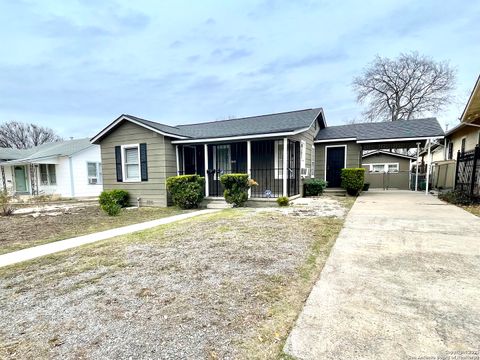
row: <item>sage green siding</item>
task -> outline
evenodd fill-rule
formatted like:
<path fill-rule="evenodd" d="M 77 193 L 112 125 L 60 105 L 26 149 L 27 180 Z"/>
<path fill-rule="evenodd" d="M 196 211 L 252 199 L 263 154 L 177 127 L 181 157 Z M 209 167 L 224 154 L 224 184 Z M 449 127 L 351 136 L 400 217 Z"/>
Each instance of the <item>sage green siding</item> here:
<path fill-rule="evenodd" d="M 101 149 L 103 176 L 103 185 L 105 190 L 114 189 L 123 189 L 129 191 L 131 203 L 136 205 L 137 197 L 141 198 L 141 205 L 148 206 L 168 206 L 166 186 L 166 177 L 176 175 L 176 161 L 175 146 L 171 144 L 171 139 L 129 122 L 124 122 L 111 132 L 100 143 Z M 116 182 L 115 146 L 119 146 L 129 144 L 138 144 L 141 143 L 147 143 L 147 157 L 148 181 L 138 182 Z"/>
<path fill-rule="evenodd" d="M 346 168 L 356 168 L 360 167 L 361 163 L 362 149 L 361 145 L 354 142 L 340 142 L 338 143 L 319 143 L 315 144 L 315 178 L 321 179 L 325 179 L 325 147 L 340 146 L 347 145 Z"/>
<path fill-rule="evenodd" d="M 386 174 L 382 173 L 369 172 L 369 167 L 365 166 L 366 170 L 365 175 L 365 182 L 370 184 L 370 188 L 383 188 L 409 190 L 409 180 L 410 160 L 406 158 L 403 158 L 386 154 L 375 154 L 362 159 L 362 164 L 366 165 L 371 164 L 399 163 L 399 173 L 390 173 Z"/>

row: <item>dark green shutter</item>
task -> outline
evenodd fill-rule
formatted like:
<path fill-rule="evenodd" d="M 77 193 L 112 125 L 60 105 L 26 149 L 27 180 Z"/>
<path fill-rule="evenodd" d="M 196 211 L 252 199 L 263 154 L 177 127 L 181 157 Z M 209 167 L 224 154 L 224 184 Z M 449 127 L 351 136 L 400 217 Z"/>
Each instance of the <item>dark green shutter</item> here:
<path fill-rule="evenodd" d="M 123 181 L 122 170 L 122 163 L 121 150 L 121 146 L 115 146 L 115 154 L 116 172 L 117 182 L 121 182 Z"/>
<path fill-rule="evenodd" d="M 141 181 L 148 181 L 148 177 L 147 160 L 147 144 L 145 143 L 141 143 L 140 146 L 140 157 L 141 177 Z"/>

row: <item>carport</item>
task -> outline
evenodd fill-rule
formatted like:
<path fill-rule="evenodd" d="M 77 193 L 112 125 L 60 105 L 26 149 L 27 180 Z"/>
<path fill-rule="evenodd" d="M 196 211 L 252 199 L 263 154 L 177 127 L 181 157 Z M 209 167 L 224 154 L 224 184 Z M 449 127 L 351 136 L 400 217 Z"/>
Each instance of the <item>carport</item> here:
<path fill-rule="evenodd" d="M 426 148 L 430 159 L 430 148 L 434 140 L 444 138 L 444 132 L 436 118 L 425 118 L 412 120 L 400 120 L 392 122 L 368 123 L 353 124 L 327 127 L 318 133 L 315 139 L 317 166 L 317 176 L 327 181 L 330 187 L 339 186 L 341 169 L 348 167 L 361 167 L 363 155 L 369 151 L 394 151 L 398 149 L 417 149 L 417 164 L 419 149 Z M 428 183 L 431 169 L 427 169 L 427 185 L 426 192 L 428 193 Z M 415 178 L 415 189 L 418 189 L 418 168 Z"/>

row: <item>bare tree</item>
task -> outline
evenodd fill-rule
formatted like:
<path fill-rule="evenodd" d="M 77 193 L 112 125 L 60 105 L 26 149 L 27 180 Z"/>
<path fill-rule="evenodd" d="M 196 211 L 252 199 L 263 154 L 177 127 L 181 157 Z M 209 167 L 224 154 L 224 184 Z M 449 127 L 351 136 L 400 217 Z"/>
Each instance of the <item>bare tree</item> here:
<path fill-rule="evenodd" d="M 44 143 L 53 142 L 62 140 L 62 138 L 57 135 L 53 129 L 33 124 L 24 123 L 13 121 L 7 122 L 0 125 L 0 147 L 10 148 L 25 149 L 40 145 Z"/>
<path fill-rule="evenodd" d="M 420 116 L 441 110 L 452 101 L 451 93 L 455 86 L 456 71 L 449 66 L 448 62 L 436 62 L 428 57 L 422 56 L 415 52 L 401 55 L 396 59 L 383 58 L 377 55 L 374 61 L 364 70 L 363 74 L 353 79 L 353 87 L 357 94 L 357 102 L 368 105 L 364 114 L 368 121 L 385 121 L 408 120 L 415 116 Z"/>

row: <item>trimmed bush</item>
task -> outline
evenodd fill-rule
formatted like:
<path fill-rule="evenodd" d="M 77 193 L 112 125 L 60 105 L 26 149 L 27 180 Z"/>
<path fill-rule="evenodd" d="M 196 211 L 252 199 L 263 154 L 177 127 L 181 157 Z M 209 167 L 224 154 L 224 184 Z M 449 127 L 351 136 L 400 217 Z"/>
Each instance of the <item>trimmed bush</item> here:
<path fill-rule="evenodd" d="M 450 203 L 457 205 L 470 205 L 474 203 L 474 202 L 469 196 L 466 192 L 459 190 L 453 190 L 445 193 L 441 193 L 438 195 L 439 199 L 443 200 Z"/>
<path fill-rule="evenodd" d="M 119 205 L 114 202 L 110 202 L 103 205 L 101 205 L 102 210 L 108 214 L 110 216 L 118 216 L 121 210 L 122 209 L 120 205 Z"/>
<path fill-rule="evenodd" d="M 167 178 L 167 189 L 171 195 L 173 203 L 183 209 L 188 209 L 197 208 L 203 199 L 204 197 L 204 187 L 205 179 L 197 175 L 181 175 Z"/>
<path fill-rule="evenodd" d="M 101 193 L 99 197 L 99 203 L 102 210 L 106 212 L 110 216 L 115 216 L 119 214 L 122 207 L 128 206 L 129 195 L 127 191 L 119 189 L 114 189 L 112 190 L 106 190 Z"/>
<path fill-rule="evenodd" d="M 118 189 L 114 189 L 112 190 L 106 190 L 101 193 L 99 197 L 99 202 L 101 206 L 109 204 L 113 202 L 121 207 L 121 208 L 126 207 L 129 205 L 129 193 L 125 190 Z"/>
<path fill-rule="evenodd" d="M 323 194 L 323 192 L 327 185 L 326 181 L 319 179 L 306 179 L 304 183 L 304 196 L 318 196 Z"/>
<path fill-rule="evenodd" d="M 347 193 L 352 196 L 357 196 L 363 188 L 364 184 L 364 178 L 365 168 L 345 168 L 341 170 L 341 180 L 342 180 L 341 184 L 342 188 L 346 189 Z"/>
<path fill-rule="evenodd" d="M 282 207 L 287 206 L 288 206 L 290 201 L 288 197 L 284 196 L 280 196 L 282 197 L 277 198 L 277 200 L 276 200 L 278 205 Z"/>
<path fill-rule="evenodd" d="M 232 204 L 236 207 L 242 207 L 248 199 L 248 191 L 251 186 L 255 186 L 256 182 L 249 180 L 248 174 L 225 174 L 220 177 L 221 182 L 224 187 L 224 197 L 227 203 Z"/>

